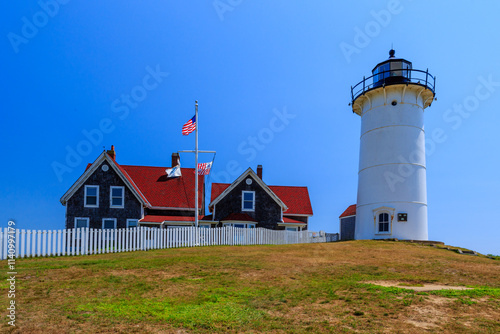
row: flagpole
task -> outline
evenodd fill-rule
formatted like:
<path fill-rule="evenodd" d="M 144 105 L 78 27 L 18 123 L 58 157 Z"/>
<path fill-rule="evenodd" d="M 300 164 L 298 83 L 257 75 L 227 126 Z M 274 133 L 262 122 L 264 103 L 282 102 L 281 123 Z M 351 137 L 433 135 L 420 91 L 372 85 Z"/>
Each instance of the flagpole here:
<path fill-rule="evenodd" d="M 195 227 L 198 227 L 198 128 L 199 124 L 198 113 L 198 101 L 195 101 L 195 119 L 196 123 L 195 132 L 195 164 L 196 168 L 195 173 Z"/>

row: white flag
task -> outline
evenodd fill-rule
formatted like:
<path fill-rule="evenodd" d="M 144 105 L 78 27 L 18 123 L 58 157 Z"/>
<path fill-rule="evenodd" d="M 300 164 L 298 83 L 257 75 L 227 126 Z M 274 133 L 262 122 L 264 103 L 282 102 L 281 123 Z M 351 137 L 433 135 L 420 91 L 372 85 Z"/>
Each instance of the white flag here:
<path fill-rule="evenodd" d="M 177 166 L 176 166 L 172 168 L 168 168 L 165 170 L 167 175 L 167 178 L 181 177 L 182 176 L 181 172 L 180 161 L 179 161 Z"/>

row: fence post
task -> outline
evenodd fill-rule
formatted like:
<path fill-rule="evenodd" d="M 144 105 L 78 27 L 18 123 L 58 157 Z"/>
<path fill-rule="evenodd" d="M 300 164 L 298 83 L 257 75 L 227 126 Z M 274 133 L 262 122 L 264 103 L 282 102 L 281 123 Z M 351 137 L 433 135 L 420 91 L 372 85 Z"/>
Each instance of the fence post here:
<path fill-rule="evenodd" d="M 89 247 L 88 254 L 94 254 L 93 250 L 94 248 L 94 229 L 90 228 L 89 227 L 88 233 Z"/>
<path fill-rule="evenodd" d="M 41 256 L 41 242 L 42 234 L 41 230 L 38 230 L 37 233 L 37 256 Z"/>
<path fill-rule="evenodd" d="M 81 247 L 82 233 L 81 228 L 76 228 L 76 231 L 75 236 L 76 236 L 74 248 L 76 249 L 75 251 L 76 255 L 80 255 L 81 251 Z"/>
<path fill-rule="evenodd" d="M 32 232 L 31 230 L 27 230 L 27 237 L 26 244 L 27 242 L 26 253 L 26 257 L 28 257 L 32 256 L 31 249 L 31 240 Z"/>
<path fill-rule="evenodd" d="M 97 250 L 98 254 L 101 254 L 102 246 L 102 229 L 98 229 L 97 238 L 98 238 L 97 241 L 98 245 Z"/>
<path fill-rule="evenodd" d="M 21 258 L 24 258 L 25 256 L 25 240 L 26 232 L 23 228 L 21 231 L 21 239 L 20 252 Z"/>
<path fill-rule="evenodd" d="M 4 233 L 0 227 L 0 260 L 4 260 L 4 258 L 5 260 L 3 251 L 4 241 Z"/>
<path fill-rule="evenodd" d="M 145 250 L 144 235 L 145 231 L 145 227 L 141 226 L 140 229 L 140 247 L 139 249 L 144 251 Z"/>
<path fill-rule="evenodd" d="M 85 234 L 85 251 L 85 255 L 89 255 L 89 245 L 90 241 L 89 238 L 90 236 L 89 231 L 89 227 L 85 227 L 87 228 L 84 228 Z"/>
<path fill-rule="evenodd" d="M 57 230 L 53 230 L 52 232 L 53 244 L 53 250 L 52 254 L 53 256 L 57 256 L 57 246 L 58 232 Z"/>
<path fill-rule="evenodd" d="M 93 240 L 94 245 L 93 250 L 93 254 L 97 254 L 98 248 L 98 229 L 95 229 L 94 227 L 93 231 L 93 235 L 94 241 Z"/>
<path fill-rule="evenodd" d="M 72 250 L 71 255 L 73 255 L 73 257 L 76 253 L 76 234 L 77 230 L 75 226 L 72 231 L 72 239 L 71 248 Z"/>
<path fill-rule="evenodd" d="M 53 255 L 52 252 L 52 247 L 53 235 L 52 230 L 48 230 L 47 233 L 47 256 L 49 256 Z"/>
<path fill-rule="evenodd" d="M 8 242 L 8 228 L 4 228 L 4 232 L 2 236 L 3 245 L 2 250 L 2 255 L 3 253 L 2 259 L 7 259 L 8 252 L 7 254 L 8 248 L 7 246 Z"/>
<path fill-rule="evenodd" d="M 67 251 L 67 229 L 63 229 L 62 238 L 62 254 L 63 256 L 67 254 L 66 249 Z M 33 238 L 34 240 L 34 235 Z"/>
<path fill-rule="evenodd" d="M 103 254 L 108 253 L 108 234 L 107 229 L 103 229 L 102 232 L 102 252 Z"/>

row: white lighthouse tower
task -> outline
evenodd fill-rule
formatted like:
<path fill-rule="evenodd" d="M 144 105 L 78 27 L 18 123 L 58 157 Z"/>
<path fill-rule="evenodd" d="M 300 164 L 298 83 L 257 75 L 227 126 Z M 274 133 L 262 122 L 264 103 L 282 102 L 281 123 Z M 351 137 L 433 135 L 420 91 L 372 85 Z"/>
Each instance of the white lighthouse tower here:
<path fill-rule="evenodd" d="M 395 51 L 391 49 L 389 59 L 378 64 L 372 71 L 372 76 L 365 78 L 351 89 L 353 112 L 361 116 L 360 155 L 359 165 L 355 231 L 355 239 L 377 239 L 394 238 L 410 240 L 428 240 L 425 144 L 424 117 L 424 109 L 431 105 L 435 95 L 435 78 L 427 71 L 412 69 L 412 63 L 404 59 L 394 57 Z"/>

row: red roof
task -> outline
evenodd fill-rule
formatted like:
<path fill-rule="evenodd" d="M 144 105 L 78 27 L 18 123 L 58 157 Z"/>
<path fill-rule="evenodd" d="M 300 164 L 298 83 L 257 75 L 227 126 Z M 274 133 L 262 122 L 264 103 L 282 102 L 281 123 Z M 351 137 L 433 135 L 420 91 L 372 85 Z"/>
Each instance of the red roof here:
<path fill-rule="evenodd" d="M 211 201 L 213 201 L 215 199 L 224 191 L 230 186 L 230 184 L 224 183 L 212 183 L 211 188 Z"/>
<path fill-rule="evenodd" d="M 301 224 L 306 225 L 307 223 L 294 219 L 287 217 L 284 216 L 283 218 L 283 222 L 286 223 Z"/>
<path fill-rule="evenodd" d="M 284 203 L 288 208 L 285 214 L 296 214 L 313 215 L 313 212 L 309 196 L 307 187 L 281 186 L 268 186 Z M 230 184 L 222 183 L 213 183 L 211 190 L 211 201 L 215 200 L 220 194 L 230 186 Z"/>
<path fill-rule="evenodd" d="M 287 215 L 296 214 L 313 215 L 313 212 L 311 204 L 307 187 L 283 186 L 268 186 L 285 204 L 289 208 L 285 212 Z"/>
<path fill-rule="evenodd" d="M 139 220 L 143 223 L 147 222 L 154 223 L 160 223 L 164 221 L 168 221 L 189 222 L 194 222 L 194 217 L 184 216 L 172 216 L 152 215 L 146 215 L 143 219 Z"/>
<path fill-rule="evenodd" d="M 245 213 L 231 213 L 223 219 L 220 220 L 223 221 L 244 221 L 257 222 L 257 221 L 247 214 Z"/>
<path fill-rule="evenodd" d="M 341 218 L 356 215 L 356 204 L 352 204 L 354 205 L 351 205 L 338 217 Z"/>
<path fill-rule="evenodd" d="M 160 223 L 164 221 L 175 222 L 194 222 L 194 217 L 192 216 L 174 216 L 154 215 L 147 215 L 139 221 L 143 223 Z M 213 216 L 199 216 L 199 221 L 205 220 L 211 220 Z"/>
<path fill-rule="evenodd" d="M 139 195 L 144 202 L 148 202 L 152 207 L 173 208 L 185 208 L 194 209 L 195 185 L 195 169 L 191 168 L 181 168 L 182 176 L 175 178 L 167 178 L 165 170 L 167 167 L 137 166 L 119 165 L 114 159 L 113 161 L 117 167 Z M 198 181 L 199 185 L 198 194 L 199 209 L 203 207 L 203 194 L 204 176 L 198 175 Z M 87 164 L 86 171 L 92 165 Z"/>
<path fill-rule="evenodd" d="M 177 178 L 168 178 L 165 171 L 166 167 L 133 166 L 119 165 L 119 168 L 123 171 L 125 175 L 140 191 L 151 205 L 153 207 L 190 208 L 194 208 L 195 169 L 191 168 L 181 168 L 182 176 Z M 202 207 L 203 192 L 204 176 L 198 176 L 199 183 L 198 196 L 199 208 Z"/>

